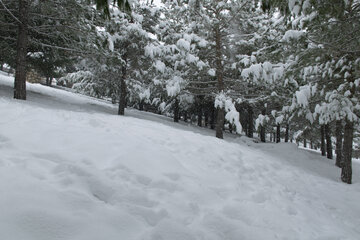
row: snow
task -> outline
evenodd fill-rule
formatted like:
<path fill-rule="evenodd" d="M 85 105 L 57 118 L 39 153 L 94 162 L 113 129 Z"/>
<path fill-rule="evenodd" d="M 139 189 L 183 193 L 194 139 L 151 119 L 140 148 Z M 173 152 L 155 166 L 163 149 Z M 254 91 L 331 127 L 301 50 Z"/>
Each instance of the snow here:
<path fill-rule="evenodd" d="M 295 93 L 297 101 L 300 106 L 307 107 L 309 104 L 309 99 L 310 99 L 312 95 L 311 94 L 312 90 L 311 86 L 307 85 L 306 86 L 302 86 L 298 89 L 300 90 L 295 92 L 297 93 Z"/>
<path fill-rule="evenodd" d="M 175 76 L 167 82 L 166 87 L 167 92 L 168 96 L 174 97 L 175 96 L 181 92 L 181 83 L 182 85 L 184 81 L 181 77 L 177 76 Z"/>
<path fill-rule="evenodd" d="M 268 122 L 270 120 L 268 116 L 260 114 L 259 114 L 257 119 L 255 121 L 255 128 L 258 129 L 259 129 L 259 126 L 265 126 L 266 122 Z"/>
<path fill-rule="evenodd" d="M 200 39 L 200 41 L 198 43 L 199 47 L 204 48 L 208 45 L 208 42 L 204 39 Z"/>
<path fill-rule="evenodd" d="M 142 91 L 139 95 L 140 100 L 149 100 L 150 98 L 150 89 L 146 89 Z"/>
<path fill-rule="evenodd" d="M 190 51 L 190 42 L 184 39 L 180 39 L 177 41 L 177 45 L 178 47 L 187 51 Z"/>
<path fill-rule="evenodd" d="M 339 180 L 339 169 L 333 166 L 335 162 L 322 157 L 317 153 L 299 149 L 293 144 L 254 143 L 251 139 L 225 134 L 226 140 L 216 139 L 210 130 L 172 123 L 167 117 L 126 109 L 126 117 L 116 115 L 117 107 L 106 102 L 52 88 L 27 83 L 29 92 L 27 101 L 12 100 L 12 89 L 13 77 L 0 76 L 0 239 L 49 240 L 65 239 L 70 240 L 126 239 L 143 240 L 212 240 L 227 239 L 231 240 L 272 239 L 339 239 L 356 240 L 360 238 L 360 207 L 358 203 L 360 196 L 359 162 L 354 163 L 352 186 L 344 184 Z"/>
<path fill-rule="evenodd" d="M 303 2 L 303 6 L 302 7 L 303 11 L 304 11 L 308 10 L 311 6 L 310 0 L 306 0 Z"/>
<path fill-rule="evenodd" d="M 156 60 L 154 64 L 155 69 L 160 72 L 163 73 L 164 73 L 166 68 L 165 64 L 161 61 L 160 60 Z"/>
<path fill-rule="evenodd" d="M 200 58 L 192 54 L 187 54 L 187 55 L 186 59 L 188 63 L 193 63 L 198 61 L 199 59 Z"/>
<path fill-rule="evenodd" d="M 207 66 L 207 64 L 200 60 L 198 61 L 197 62 L 197 67 L 198 67 L 200 71 L 205 67 Z"/>
<path fill-rule="evenodd" d="M 114 36 L 113 36 L 109 34 L 108 35 L 108 41 L 109 45 L 109 49 L 112 53 L 114 50 L 114 43 L 115 39 Z"/>
<path fill-rule="evenodd" d="M 279 116 L 275 118 L 275 123 L 277 124 L 281 124 L 284 120 L 284 116 L 282 115 Z"/>
<path fill-rule="evenodd" d="M 160 47 L 159 46 L 155 46 L 155 45 L 151 43 L 152 44 L 150 44 L 146 46 L 145 47 L 145 55 L 148 56 L 153 59 L 156 55 L 157 56 L 161 55 L 162 51 Z"/>
<path fill-rule="evenodd" d="M 260 78 L 261 74 L 262 70 L 263 72 L 262 65 L 260 64 L 254 64 L 247 68 L 243 69 L 241 73 L 241 76 L 245 78 L 250 78 L 250 75 L 253 75 L 253 80 L 255 81 Z"/>
<path fill-rule="evenodd" d="M 358 80 L 357 78 L 354 82 L 355 86 L 358 87 L 360 86 L 360 77 Z"/>
<path fill-rule="evenodd" d="M 297 40 L 306 33 L 304 31 L 294 30 L 289 30 L 287 31 L 286 31 L 284 35 L 282 40 L 284 41 Z"/>
<path fill-rule="evenodd" d="M 288 6 L 290 10 L 292 10 L 297 2 L 297 0 L 289 0 L 288 2 Z"/>
<path fill-rule="evenodd" d="M 352 99 L 345 95 L 352 95 L 348 90 L 344 92 L 344 94 L 335 90 L 334 91 L 326 93 L 325 98 L 326 102 L 320 104 L 316 104 L 315 109 L 313 116 L 319 119 L 319 123 L 322 124 L 337 120 L 346 118 L 351 121 L 356 122 L 358 121 L 358 117 L 355 113 L 357 108 L 358 103 L 358 99 Z"/>
<path fill-rule="evenodd" d="M 224 108 L 225 112 L 226 112 L 225 119 L 229 121 L 229 123 L 233 124 L 235 127 L 237 133 L 240 134 L 242 133 L 242 127 L 240 121 L 240 115 L 238 111 L 237 111 L 233 101 L 230 97 L 227 96 L 222 92 L 218 94 L 215 99 L 215 105 L 214 103 L 215 108 Z"/>
<path fill-rule="evenodd" d="M 208 73 L 209 75 L 214 77 L 215 75 L 216 77 L 216 70 L 212 68 L 208 70 Z"/>
<path fill-rule="evenodd" d="M 272 63 L 265 61 L 267 62 L 261 63 L 253 64 L 249 67 L 242 70 L 241 75 L 244 79 L 250 79 L 251 75 L 254 82 L 261 80 L 262 79 L 267 83 L 268 83 L 272 84 L 273 82 L 278 80 L 282 78 L 284 74 L 284 67 L 282 64 L 276 65 L 270 64 Z"/>

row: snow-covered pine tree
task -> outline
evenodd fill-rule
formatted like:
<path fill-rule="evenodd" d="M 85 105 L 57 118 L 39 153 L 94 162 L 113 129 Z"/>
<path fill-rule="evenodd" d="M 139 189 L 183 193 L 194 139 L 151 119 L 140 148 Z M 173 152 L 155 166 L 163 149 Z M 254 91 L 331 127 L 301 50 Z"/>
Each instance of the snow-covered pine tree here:
<path fill-rule="evenodd" d="M 359 86 L 359 71 L 360 33 L 352 30 L 360 28 L 359 21 L 360 9 L 358 1 L 350 1 L 336 0 L 335 2 L 321 1 L 296 0 L 280 1 L 266 1 L 269 7 L 279 7 L 287 10 L 283 12 L 289 16 L 292 24 L 292 30 L 287 32 L 289 36 L 298 38 L 304 35 L 306 44 L 302 51 L 297 51 L 295 60 L 299 70 L 297 80 L 302 79 L 301 84 L 299 81 L 299 90 L 296 91 L 296 100 L 293 105 L 299 104 L 303 106 L 316 105 L 312 112 L 310 108 L 305 115 L 309 118 L 318 119 L 320 124 L 328 124 L 335 121 L 344 121 L 345 125 L 343 149 L 343 161 L 337 160 L 343 162 L 341 180 L 347 183 L 351 183 L 351 159 L 354 125 L 358 123 L 359 109 L 359 95 L 357 90 Z M 290 71 L 297 74 L 294 67 Z M 328 144 L 329 152 L 331 145 Z M 338 143 L 338 148 L 342 145 Z"/>
<path fill-rule="evenodd" d="M 15 1 L 5 0 L 1 0 L 0 5 L 0 10 L 3 14 L 0 18 L 0 30 L 5 38 L 4 40 L 9 43 L 4 45 L 15 50 L 17 58 L 1 59 L 16 68 L 14 90 L 14 98 L 26 100 L 26 75 L 28 66 L 27 59 L 28 52 L 33 48 L 54 49 L 66 51 L 79 54 L 84 52 L 84 46 L 90 46 L 86 42 L 90 43 L 93 38 L 89 37 L 89 33 L 95 33 L 92 22 L 96 14 L 92 5 L 94 1 L 82 0 L 68 0 L 62 1 L 58 0 L 50 1 L 22 0 Z M 97 0 L 96 2 L 98 7 L 103 8 L 106 14 L 109 9 L 108 1 Z M 124 0 L 115 1 L 121 9 L 130 10 L 129 2 Z M 43 58 L 44 61 L 49 58 Z M 58 13 L 61 12 L 61 17 Z"/>
<path fill-rule="evenodd" d="M 44 62 L 49 61 L 55 63 L 54 57 L 59 55 L 59 51 L 67 51 L 65 55 L 70 56 L 76 54 L 78 55 L 90 50 L 88 48 L 91 44 L 92 39 L 91 35 L 94 31 L 92 22 L 97 19 L 95 11 L 88 1 L 84 0 L 46 1 L 21 0 L 17 1 L 1 0 L 0 9 L 3 14 L 0 18 L 0 30 L 5 38 L 2 44 L 10 51 L 16 52 L 16 59 L 12 56 L 7 56 L 2 60 L 16 68 L 14 92 L 14 98 L 26 100 L 26 74 L 29 62 L 28 55 L 32 56 L 37 55 L 33 67 L 39 66 L 36 62 L 40 56 L 45 56 L 47 52 L 48 57 L 41 58 Z M 50 61 L 50 56 L 52 56 L 52 60 Z M 62 14 L 60 17 L 59 10 Z M 61 58 L 65 58 L 64 54 Z"/>

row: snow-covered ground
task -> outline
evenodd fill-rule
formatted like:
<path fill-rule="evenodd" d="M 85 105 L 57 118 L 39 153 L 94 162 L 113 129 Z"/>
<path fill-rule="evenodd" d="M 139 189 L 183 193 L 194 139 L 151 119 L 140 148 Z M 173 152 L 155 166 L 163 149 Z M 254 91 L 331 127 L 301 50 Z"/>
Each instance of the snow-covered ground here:
<path fill-rule="evenodd" d="M 215 139 L 212 131 L 174 123 L 169 118 L 128 109 L 126 117 L 116 116 L 116 107 L 108 103 L 71 93 L 42 86 L 28 84 L 29 93 L 27 101 L 12 100 L 12 77 L 0 76 L 0 240 L 120 240 L 260 240 L 283 239 L 360 240 L 360 168 L 358 162 L 354 163 L 354 184 L 346 185 L 339 181 L 340 170 L 334 166 L 334 162 L 322 157 L 317 153 L 299 149 L 293 144 L 256 143 L 244 137 L 238 138 L 227 136 L 227 140 Z"/>

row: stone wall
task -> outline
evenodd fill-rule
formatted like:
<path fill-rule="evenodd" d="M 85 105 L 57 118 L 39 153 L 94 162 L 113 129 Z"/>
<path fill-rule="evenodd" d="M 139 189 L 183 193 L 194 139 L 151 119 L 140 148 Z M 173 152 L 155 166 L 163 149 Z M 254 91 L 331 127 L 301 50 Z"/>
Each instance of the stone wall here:
<path fill-rule="evenodd" d="M 26 81 L 32 83 L 41 83 L 44 81 L 44 77 L 43 79 L 40 74 L 39 74 L 34 70 L 32 69 L 27 72 Z"/>

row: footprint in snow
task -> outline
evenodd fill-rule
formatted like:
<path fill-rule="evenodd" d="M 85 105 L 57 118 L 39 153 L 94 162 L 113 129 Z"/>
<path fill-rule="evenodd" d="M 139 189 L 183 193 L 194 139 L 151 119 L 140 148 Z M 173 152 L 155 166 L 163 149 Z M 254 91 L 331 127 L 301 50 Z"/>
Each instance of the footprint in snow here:
<path fill-rule="evenodd" d="M 165 173 L 164 176 L 165 176 L 172 180 L 173 181 L 178 181 L 180 179 L 180 175 L 176 173 Z"/>
<path fill-rule="evenodd" d="M 253 215 L 251 214 L 251 210 L 241 205 L 228 205 L 223 207 L 222 212 L 227 218 L 235 220 L 239 220 L 243 222 L 248 225 L 253 225 L 253 218 L 252 220 Z"/>
<path fill-rule="evenodd" d="M 89 160 L 84 158 L 84 159 L 81 160 L 81 161 L 84 165 L 91 166 L 93 163 Z"/>
<path fill-rule="evenodd" d="M 67 187 L 75 184 L 82 183 L 86 184 L 90 195 L 91 195 L 101 201 L 108 203 L 111 199 L 115 192 L 113 188 L 109 186 L 89 172 L 77 166 L 73 165 L 63 164 L 58 164 L 51 172 L 59 177 L 59 182 L 62 186 Z"/>
<path fill-rule="evenodd" d="M 231 173 L 237 173 L 237 170 L 232 166 L 227 166 L 226 165 L 225 170 Z"/>
<path fill-rule="evenodd" d="M 252 196 L 252 200 L 257 203 L 263 203 L 267 201 L 268 199 L 268 197 L 262 192 L 258 192 L 253 195 Z"/>
<path fill-rule="evenodd" d="M 148 198 L 144 193 L 139 191 L 134 190 L 128 193 L 123 196 L 122 196 L 121 200 L 124 201 L 130 205 L 144 207 L 148 208 L 152 208 L 158 205 L 159 203 Z"/>
<path fill-rule="evenodd" d="M 45 160 L 46 160 L 56 163 L 60 163 L 60 165 L 64 165 L 62 163 L 66 162 L 66 159 L 65 159 L 59 155 L 55 153 L 32 153 L 32 156 Z"/>
<path fill-rule="evenodd" d="M 171 182 L 160 180 L 159 181 L 155 181 L 151 182 L 150 187 L 157 189 L 163 190 L 168 192 L 172 193 L 176 191 L 181 190 L 181 186 L 180 188 L 178 185 Z"/>
<path fill-rule="evenodd" d="M 136 181 L 141 184 L 147 186 L 152 182 L 152 179 L 148 177 L 141 175 L 136 175 Z"/>
<path fill-rule="evenodd" d="M 337 208 L 333 206 L 326 203 L 323 204 L 323 205 L 325 209 L 331 210 L 332 211 L 337 210 Z"/>
<path fill-rule="evenodd" d="M 190 229 L 186 227 L 171 221 L 161 221 L 156 227 L 151 230 L 150 234 L 146 236 L 145 240 L 195 240 L 200 238 L 197 238 L 195 232 L 194 232 Z"/>
<path fill-rule="evenodd" d="M 111 199 L 112 196 L 114 195 L 115 191 L 114 189 L 108 186 L 102 182 L 94 178 L 90 178 L 86 181 L 89 187 L 89 189 L 92 195 L 97 198 L 97 199 L 106 203 L 109 203 Z"/>
<path fill-rule="evenodd" d="M 8 138 L 2 135 L 0 135 L 0 146 L 3 144 L 7 143 L 9 140 Z"/>
<path fill-rule="evenodd" d="M 290 206 L 288 206 L 286 210 L 289 215 L 293 215 L 294 216 L 298 214 L 296 213 L 298 213 L 296 209 Z"/>
<path fill-rule="evenodd" d="M 168 212 L 164 209 L 158 210 L 160 211 L 155 211 L 148 208 L 136 206 L 131 206 L 129 210 L 129 211 L 131 214 L 132 215 L 138 216 L 144 220 L 149 225 L 153 227 L 154 226 L 155 226 L 162 220 L 168 216 Z"/>
<path fill-rule="evenodd" d="M 189 210 L 194 214 L 197 215 L 200 213 L 200 208 L 198 204 L 199 203 L 194 202 L 190 202 L 188 205 Z"/>

